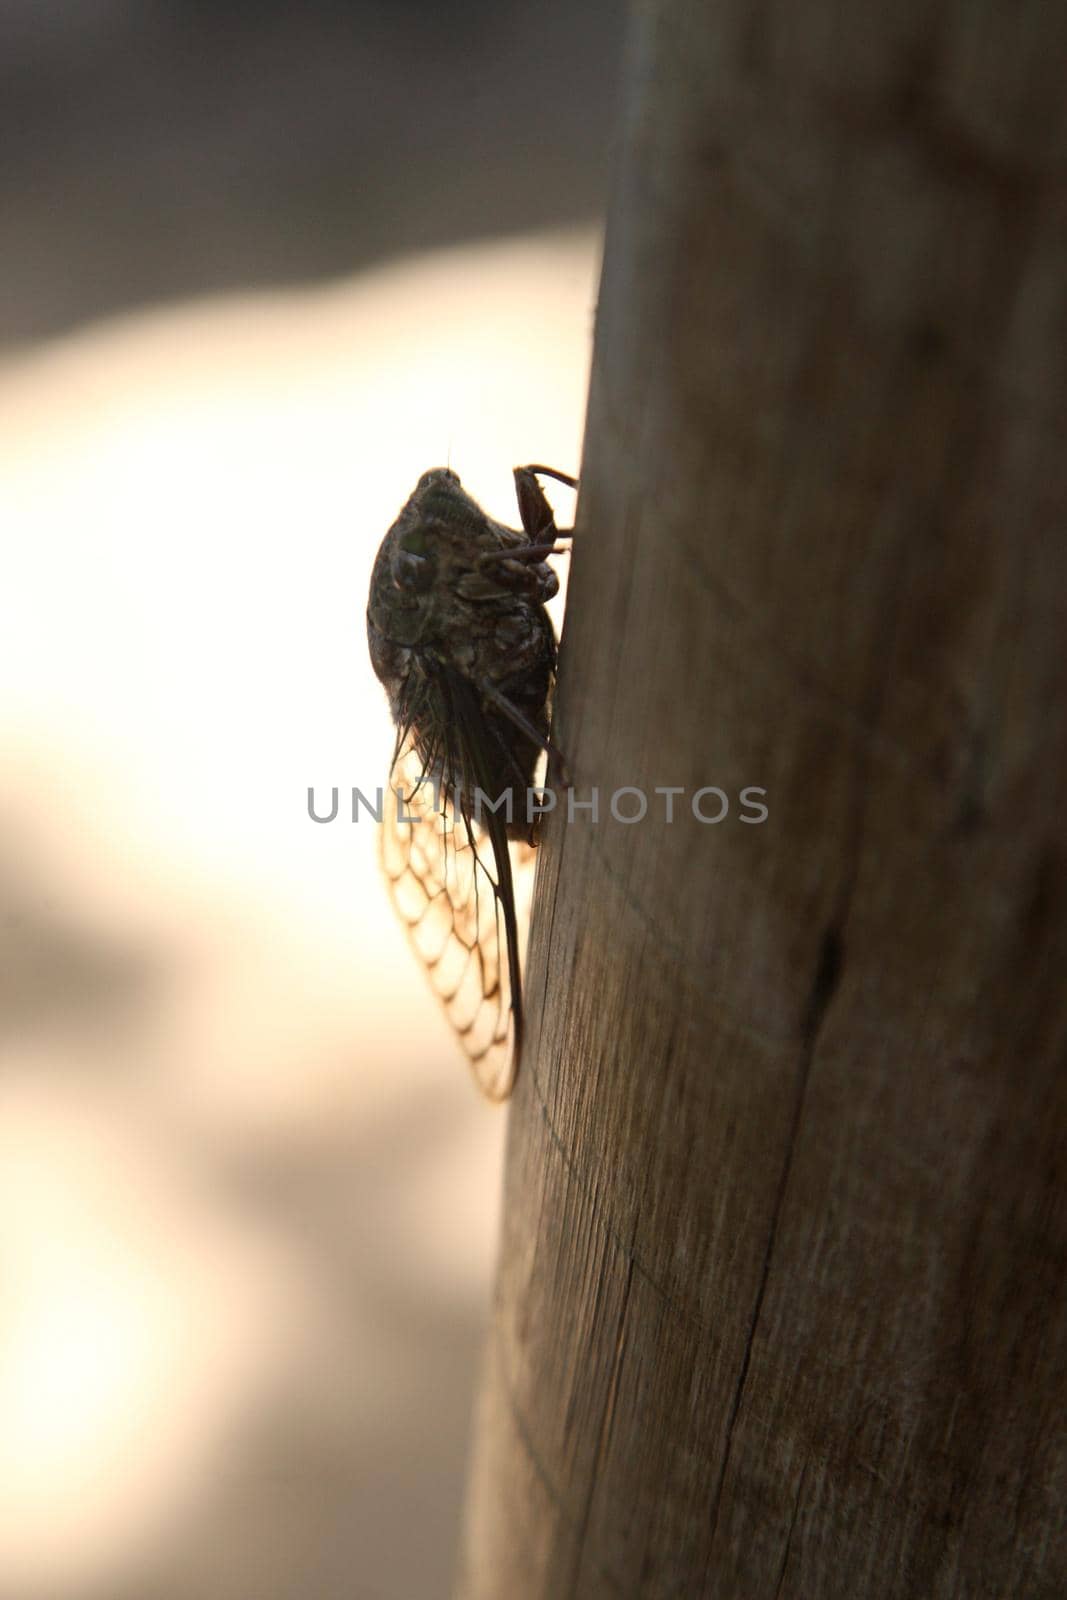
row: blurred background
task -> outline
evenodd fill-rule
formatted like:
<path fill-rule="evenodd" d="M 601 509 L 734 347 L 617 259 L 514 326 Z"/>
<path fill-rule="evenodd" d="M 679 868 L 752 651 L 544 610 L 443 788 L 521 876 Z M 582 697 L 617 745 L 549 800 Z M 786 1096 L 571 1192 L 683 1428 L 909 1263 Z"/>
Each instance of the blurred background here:
<path fill-rule="evenodd" d="M 200 0 L 0 0 L 0 1597 L 4 1600 L 412 1600 L 449 1594 L 471 1405 L 487 1318 L 505 1115 L 480 1099 L 397 926 L 377 871 L 373 823 L 346 821 L 345 792 L 383 783 L 392 741 L 383 697 L 366 658 L 364 612 L 370 565 L 382 535 L 423 468 L 449 460 L 487 509 L 514 523 L 510 466 L 531 459 L 578 467 L 622 22 L 619 3 L 237 3 Z M 308 786 L 343 792 L 337 822 L 311 822 Z"/>

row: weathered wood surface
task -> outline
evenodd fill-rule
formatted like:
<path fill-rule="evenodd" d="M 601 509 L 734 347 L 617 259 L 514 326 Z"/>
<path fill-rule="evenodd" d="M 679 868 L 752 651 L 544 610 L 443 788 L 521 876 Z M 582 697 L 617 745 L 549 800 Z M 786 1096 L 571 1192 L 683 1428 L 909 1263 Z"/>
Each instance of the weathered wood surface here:
<path fill-rule="evenodd" d="M 530 1050 L 511 1113 L 499 1285 L 470 1482 L 461 1600 L 604 1597 L 1062 1596 L 1067 1593 L 1067 1205 L 1067 272 L 1064 10 L 1052 5 L 651 0 L 634 9 L 618 179 L 611 206 L 557 723 L 580 792 L 637 784 L 655 800 L 641 825 L 553 821 L 542 855 L 529 978 Z M 766 786 L 768 823 L 701 826 L 684 807 L 664 826 L 653 789 Z"/>

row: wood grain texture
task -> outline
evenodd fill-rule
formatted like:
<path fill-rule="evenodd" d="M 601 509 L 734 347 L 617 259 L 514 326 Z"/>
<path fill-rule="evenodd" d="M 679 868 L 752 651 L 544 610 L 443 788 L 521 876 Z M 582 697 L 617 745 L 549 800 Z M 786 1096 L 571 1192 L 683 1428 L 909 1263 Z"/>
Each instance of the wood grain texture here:
<path fill-rule="evenodd" d="M 461 1600 L 651 1597 L 1061 1596 L 1067 1592 L 1067 1200 L 1067 274 L 1066 15 L 1053 5 L 652 1 L 634 7 L 617 182 L 609 222 L 556 726 L 581 799 L 600 787 L 601 822 L 552 817 L 540 865 L 529 975 L 530 1045 L 511 1115 L 498 1289 L 470 1480 Z M 720 825 L 701 825 L 680 796 L 668 826 L 655 787 L 719 785 L 734 802 Z M 612 821 L 606 799 L 623 784 L 641 787 L 654 803 L 640 825 Z M 745 784 L 767 788 L 768 822 L 742 824 L 736 798 Z"/>

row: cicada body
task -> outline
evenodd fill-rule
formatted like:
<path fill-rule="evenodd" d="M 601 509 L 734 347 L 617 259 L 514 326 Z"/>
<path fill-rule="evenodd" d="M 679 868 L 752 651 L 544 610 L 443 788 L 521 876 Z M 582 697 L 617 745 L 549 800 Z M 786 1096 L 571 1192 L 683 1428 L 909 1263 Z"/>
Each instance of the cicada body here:
<path fill-rule="evenodd" d="M 546 474 L 573 486 L 576 480 L 544 467 L 514 469 L 522 531 L 489 519 L 447 467 L 425 472 L 382 543 L 373 568 L 367 614 L 369 649 L 374 670 L 386 689 L 397 734 L 382 833 L 382 860 L 395 904 L 486 1094 L 503 1099 L 510 1091 L 521 1060 L 523 1029 L 520 923 L 513 852 L 527 854 L 535 839 L 529 800 L 542 752 L 558 765 L 561 758 L 548 737 L 558 644 L 545 604 L 558 590 L 558 579 L 547 561 L 561 535 L 537 478 Z"/>

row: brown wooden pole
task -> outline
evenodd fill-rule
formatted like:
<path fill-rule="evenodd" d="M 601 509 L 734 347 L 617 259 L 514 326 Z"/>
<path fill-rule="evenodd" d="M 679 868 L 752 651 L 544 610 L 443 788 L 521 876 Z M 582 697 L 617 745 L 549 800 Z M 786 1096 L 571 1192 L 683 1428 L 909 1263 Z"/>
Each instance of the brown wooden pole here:
<path fill-rule="evenodd" d="M 542 853 L 529 973 L 530 1047 L 511 1113 L 498 1292 L 471 1470 L 461 1600 L 662 1597 L 1062 1596 L 1067 1593 L 1067 1202 L 1067 117 L 1064 8 L 1012 3 L 644 0 L 634 6 L 617 186 L 610 215 L 556 729 L 581 799 L 600 788 L 600 822 L 554 815 Z M 624 785 L 645 791 L 649 815 L 631 826 L 611 819 L 607 800 Z M 691 795 L 714 784 L 730 798 L 729 816 L 714 826 L 693 817 Z M 740 790 L 766 788 L 767 822 L 741 821 Z M 656 786 L 681 786 L 670 826 Z"/>

